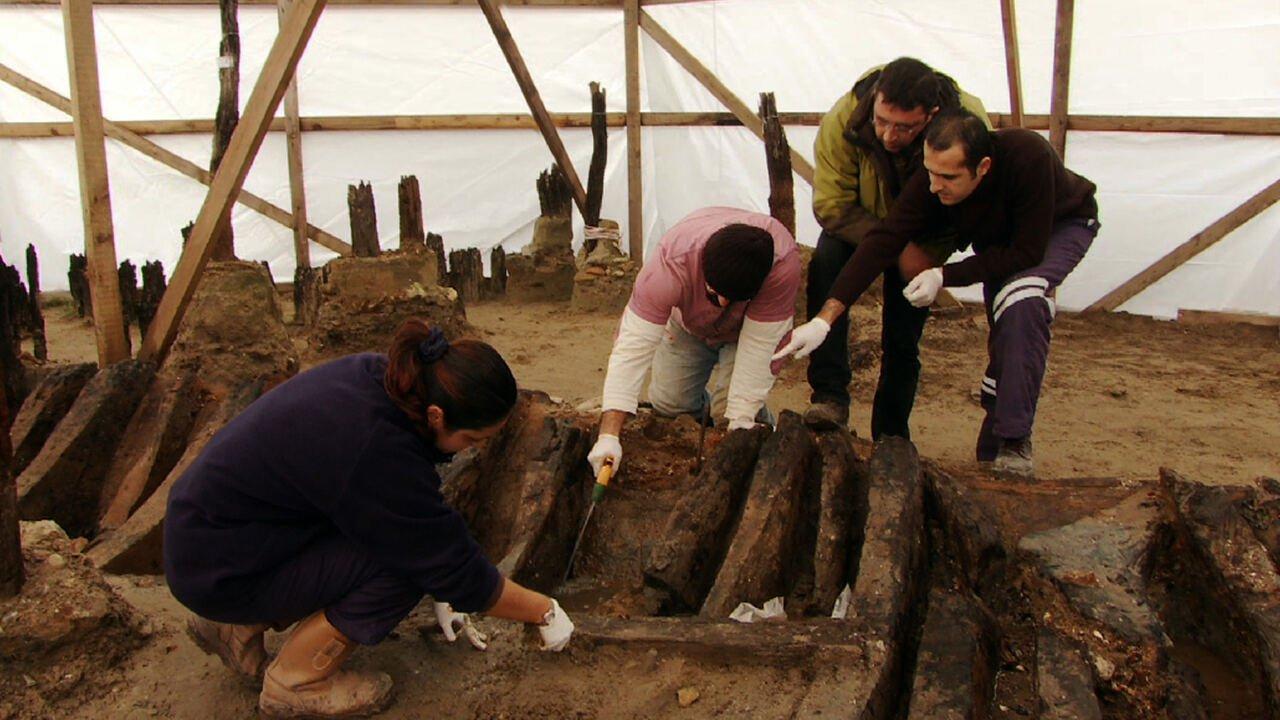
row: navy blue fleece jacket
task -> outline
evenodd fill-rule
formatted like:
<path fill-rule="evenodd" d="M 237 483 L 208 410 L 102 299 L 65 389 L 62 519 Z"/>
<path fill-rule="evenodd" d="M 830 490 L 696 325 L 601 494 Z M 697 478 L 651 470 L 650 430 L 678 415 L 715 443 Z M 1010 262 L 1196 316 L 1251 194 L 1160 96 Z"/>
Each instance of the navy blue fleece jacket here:
<path fill-rule="evenodd" d="M 264 395 L 219 431 L 170 492 L 164 530 L 164 566 L 171 588 L 178 597 L 200 597 L 203 603 L 236 603 L 249 578 L 272 570 L 318 538 L 338 532 L 437 599 L 451 603 L 459 612 L 486 610 L 497 600 L 503 580 L 470 534 L 461 516 L 444 502 L 435 465 L 449 459 L 420 435 L 383 389 L 386 355 L 362 354 L 341 358 L 300 374 Z"/>

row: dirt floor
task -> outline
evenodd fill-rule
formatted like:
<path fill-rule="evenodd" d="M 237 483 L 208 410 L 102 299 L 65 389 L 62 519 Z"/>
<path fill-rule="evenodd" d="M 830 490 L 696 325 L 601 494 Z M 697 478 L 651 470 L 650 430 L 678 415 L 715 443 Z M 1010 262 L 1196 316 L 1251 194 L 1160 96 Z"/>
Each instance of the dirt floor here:
<path fill-rule="evenodd" d="M 1038 473 L 1053 478 L 1119 478 L 1122 486 L 1152 481 L 1161 465 L 1206 483 L 1245 483 L 1260 475 L 1280 476 L 1280 341 L 1274 329 L 1242 326 L 1187 326 L 1122 315 L 1059 316 L 1035 434 Z M 697 665 L 679 657 L 577 648 L 553 657 L 536 652 L 534 637 L 515 624 L 479 619 L 492 644 L 485 654 L 445 642 L 421 607 L 384 646 L 361 654 L 356 664 L 386 670 L 396 679 L 398 702 L 384 717 L 536 718 L 665 716 L 679 712 L 682 717 L 789 717 L 804 679 L 772 667 Z M 103 682 L 112 689 L 94 701 L 59 708 L 59 716 L 84 719 L 252 717 L 257 693 L 233 680 L 215 660 L 200 653 L 181 631 L 185 615 L 157 577 L 118 577 L 109 582 L 153 624 L 153 638 L 121 666 L 102 670 Z M 468 320 L 508 358 L 521 384 L 578 406 L 598 399 L 617 318 L 570 313 L 568 303 L 517 306 L 498 302 L 468 308 Z M 919 452 L 961 472 L 977 471 L 971 449 L 981 415 L 977 393 L 985 359 L 985 319 L 971 309 L 933 317 L 926 330 L 922 350 L 924 370 L 912 423 Z M 869 407 L 878 368 L 879 307 L 869 304 L 854 308 L 854 429 L 868 436 Z M 59 305 L 46 310 L 50 356 L 56 361 L 87 361 L 95 356 L 92 328 Z M 787 366 L 769 402 L 773 409 L 803 410 L 808 400 L 803 361 Z M 648 468 L 640 475 L 664 496 L 679 483 L 666 484 Z M 598 682 L 591 687 L 566 682 L 586 666 Z M 645 603 L 641 598 L 617 596 L 620 614 Z M 588 571 L 602 561 L 589 550 L 581 560 Z M 685 699 L 698 696 L 688 708 L 681 707 L 677 695 L 683 688 Z M 592 538 L 592 550 L 610 545 L 604 538 Z M 485 682 L 496 676 L 506 679 L 499 688 Z M 600 600 L 585 586 L 583 600 Z M 281 636 L 270 634 L 269 646 L 278 645 Z M 1030 519 L 1029 526 L 1057 524 Z"/>
<path fill-rule="evenodd" d="M 1280 337 L 1274 328 L 1234 325 L 1191 326 L 1123 314 L 1082 315 L 1062 314 L 1055 321 L 1049 368 L 1040 402 L 1034 439 L 1038 472 L 1048 477 L 1110 477 L 1150 481 L 1160 466 L 1172 467 L 1190 478 L 1207 483 L 1245 483 L 1260 475 L 1280 475 Z M 468 320 L 506 357 L 522 386 L 537 389 L 575 405 L 598 400 L 618 318 L 571 312 L 568 303 L 511 304 L 491 301 L 468 308 Z M 921 351 L 923 371 L 912 421 L 913 439 L 922 454 L 954 467 L 973 463 L 973 443 L 982 415 L 977 394 L 985 364 L 986 325 L 980 309 L 934 315 L 926 328 Z M 854 363 L 852 426 L 861 437 L 869 436 L 870 408 L 879 366 L 879 306 L 865 300 L 853 309 L 851 347 Z M 69 316 L 69 305 L 46 311 L 48 342 L 52 361 L 90 361 L 96 356 L 92 327 Z M 803 410 L 809 399 L 803 361 L 792 361 L 784 370 L 768 401 L 773 410 Z"/>

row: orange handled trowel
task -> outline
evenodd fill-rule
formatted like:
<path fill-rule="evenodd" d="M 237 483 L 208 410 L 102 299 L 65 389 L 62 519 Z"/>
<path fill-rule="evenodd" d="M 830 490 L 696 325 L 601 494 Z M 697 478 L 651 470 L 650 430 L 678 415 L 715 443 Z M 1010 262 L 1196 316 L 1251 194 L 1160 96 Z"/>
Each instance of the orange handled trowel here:
<path fill-rule="evenodd" d="M 562 584 L 567 582 L 571 578 L 577 553 L 593 513 L 597 505 L 603 497 L 614 470 L 613 460 L 609 459 L 604 462 L 595 480 L 595 484 L 592 491 L 590 504 L 584 520 L 573 546 Z"/>

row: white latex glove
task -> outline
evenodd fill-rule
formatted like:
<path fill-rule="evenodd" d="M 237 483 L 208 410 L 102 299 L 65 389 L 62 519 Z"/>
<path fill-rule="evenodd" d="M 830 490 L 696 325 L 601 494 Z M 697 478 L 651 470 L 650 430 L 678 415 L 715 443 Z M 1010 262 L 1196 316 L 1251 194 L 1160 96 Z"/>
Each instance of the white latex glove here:
<path fill-rule="evenodd" d="M 932 305 L 943 284 L 943 274 L 942 269 L 937 267 L 924 270 L 908 283 L 903 292 L 904 297 L 915 307 L 927 307 Z"/>
<path fill-rule="evenodd" d="M 739 429 L 750 429 L 756 426 L 757 423 L 752 419 L 739 418 L 729 422 L 728 426 L 728 430 L 731 431 Z"/>
<path fill-rule="evenodd" d="M 830 330 L 830 324 L 820 318 L 815 318 L 796 328 L 792 331 L 790 343 L 772 356 L 772 360 L 778 360 L 792 354 L 798 359 L 806 357 L 822 344 Z"/>
<path fill-rule="evenodd" d="M 543 644 L 541 649 L 545 651 L 560 652 L 567 646 L 575 627 L 573 623 L 555 599 L 551 599 L 552 607 L 544 617 L 544 621 L 538 628 Z"/>
<path fill-rule="evenodd" d="M 437 601 L 433 603 L 438 623 L 446 638 L 451 643 L 456 641 L 458 634 L 460 630 L 474 648 L 482 651 L 487 649 L 487 637 L 472 624 L 469 615 L 455 612 L 449 604 Z"/>
<path fill-rule="evenodd" d="M 618 436 L 610 434 L 600 434 L 587 459 L 592 468 L 594 475 L 598 476 L 601 468 L 606 460 L 612 459 L 613 466 L 615 471 L 619 468 L 622 455 L 622 448 Z"/>

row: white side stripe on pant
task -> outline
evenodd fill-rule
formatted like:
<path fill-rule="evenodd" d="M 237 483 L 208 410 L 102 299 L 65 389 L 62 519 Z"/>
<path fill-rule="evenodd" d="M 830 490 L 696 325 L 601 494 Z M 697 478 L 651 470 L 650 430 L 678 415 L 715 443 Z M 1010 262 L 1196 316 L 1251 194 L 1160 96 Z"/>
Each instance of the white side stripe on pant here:
<path fill-rule="evenodd" d="M 996 381 L 990 377 L 984 376 L 982 379 L 982 392 L 994 396 L 998 393 L 996 391 L 997 385 Z"/>
<path fill-rule="evenodd" d="M 993 322 L 998 321 L 1003 313 L 1011 306 L 1023 300 L 1031 298 L 1040 298 L 1049 301 L 1045 296 L 1045 290 L 1038 287 L 1028 287 L 1019 290 L 1006 297 L 1003 303 L 996 308 L 993 315 Z M 1050 300 L 1051 318 L 1056 309 Z"/>
<path fill-rule="evenodd" d="M 1031 287 L 1037 287 L 1042 289 L 1042 291 L 1047 291 L 1048 287 L 1048 283 L 1047 279 L 1036 276 L 1027 276 L 1010 281 L 1000 290 L 995 297 L 992 304 L 993 312 L 998 313 L 1005 303 L 1006 296 L 1022 288 Z"/>

